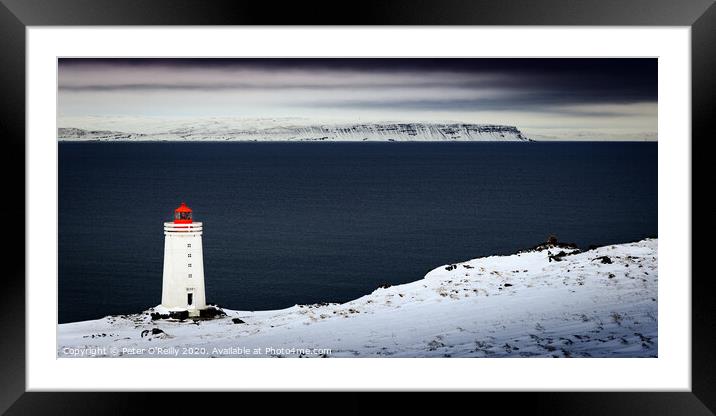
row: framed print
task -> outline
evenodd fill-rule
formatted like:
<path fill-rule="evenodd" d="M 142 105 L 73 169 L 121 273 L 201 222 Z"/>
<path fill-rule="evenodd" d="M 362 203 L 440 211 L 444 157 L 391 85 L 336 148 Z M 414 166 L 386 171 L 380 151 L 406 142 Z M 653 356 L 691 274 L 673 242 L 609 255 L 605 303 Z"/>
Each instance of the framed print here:
<path fill-rule="evenodd" d="M 352 14 L 327 7 L 322 19 L 293 5 L 269 16 L 266 6 L 157 2 L 147 5 L 95 2 L 90 10 L 74 2 L 2 2 L 4 121 L 10 197 L 6 206 L 10 239 L 11 283 L 6 293 L 7 327 L 3 343 L 3 405 L 10 413 L 45 412 L 61 403 L 66 412 L 98 412 L 142 406 L 174 411 L 187 408 L 180 392 L 332 391 L 355 412 L 371 411 L 358 391 L 470 391 L 503 406 L 506 391 L 532 406 L 506 405 L 509 411 L 541 409 L 555 413 L 621 413 L 710 414 L 714 408 L 711 282 L 693 271 L 692 218 L 693 161 L 693 142 L 702 142 L 713 110 L 713 55 L 716 9 L 709 1 L 680 4 L 635 1 L 617 4 L 550 2 L 465 5 L 461 2 L 369 4 Z M 128 392 L 175 392 L 163 402 Z"/>

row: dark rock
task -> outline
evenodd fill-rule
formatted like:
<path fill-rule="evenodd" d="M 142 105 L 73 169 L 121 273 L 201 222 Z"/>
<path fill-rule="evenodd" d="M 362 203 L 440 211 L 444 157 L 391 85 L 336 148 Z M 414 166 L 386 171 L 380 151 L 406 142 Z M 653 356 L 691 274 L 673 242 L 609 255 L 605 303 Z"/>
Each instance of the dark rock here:
<path fill-rule="evenodd" d="M 391 284 L 387 283 L 382 283 L 384 284 L 380 284 L 379 283 L 378 288 L 380 288 L 386 289 L 392 286 Z"/>
<path fill-rule="evenodd" d="M 505 287 L 509 287 L 513 286 L 513 285 L 509 283 L 505 283 L 504 286 Z"/>
<path fill-rule="evenodd" d="M 551 254 L 551 252 L 548 252 L 548 258 L 549 262 L 556 261 L 562 261 L 562 258 L 567 254 L 563 251 L 560 251 L 558 254 L 554 255 Z"/>
<path fill-rule="evenodd" d="M 143 330 L 141 333 L 141 338 L 145 338 L 143 337 L 150 335 L 157 335 L 165 333 L 164 331 L 158 328 L 153 328 L 150 330 Z"/>
<path fill-rule="evenodd" d="M 232 321 L 234 324 L 241 324 L 245 323 L 244 321 L 239 318 L 233 318 Z"/>
<path fill-rule="evenodd" d="M 175 319 L 182 321 L 187 319 L 189 316 L 189 312 L 185 310 L 186 311 L 178 311 L 170 312 L 169 315 L 170 318 Z"/>
<path fill-rule="evenodd" d="M 161 314 L 157 312 L 154 312 L 150 314 L 152 320 L 166 319 L 170 318 L 168 314 Z"/>
<path fill-rule="evenodd" d="M 322 307 L 330 305 L 330 303 L 326 302 L 317 302 L 319 303 L 309 304 L 301 304 L 296 306 L 300 306 L 298 307 L 303 308 L 305 307 L 310 309 Z"/>
<path fill-rule="evenodd" d="M 548 249 L 558 248 L 567 249 L 577 249 L 578 247 L 576 243 L 564 243 L 556 241 L 556 239 L 551 239 L 555 236 L 550 236 L 547 242 L 541 243 L 535 246 L 530 249 L 523 251 L 542 251 Z"/>
<path fill-rule="evenodd" d="M 226 316 L 226 314 L 222 309 L 211 306 L 204 309 L 200 310 L 200 318 L 214 318 L 224 316 Z"/>
<path fill-rule="evenodd" d="M 602 264 L 611 264 L 613 263 L 611 259 L 607 256 L 601 256 L 594 259 L 592 260 L 600 260 Z"/>

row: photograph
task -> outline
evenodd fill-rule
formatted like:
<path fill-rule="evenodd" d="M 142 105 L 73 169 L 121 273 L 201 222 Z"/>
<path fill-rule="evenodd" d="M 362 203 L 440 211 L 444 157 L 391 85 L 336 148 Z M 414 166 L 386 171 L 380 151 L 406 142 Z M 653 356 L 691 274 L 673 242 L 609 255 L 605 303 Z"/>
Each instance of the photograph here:
<path fill-rule="evenodd" d="M 698 183 L 709 179 L 694 167 L 713 125 L 716 7 L 713 0 L 600 2 L 563 0 L 487 2 L 390 0 L 348 9 L 342 4 L 317 5 L 157 0 L 150 2 L 55 0 L 0 0 L 3 102 L 2 133 L 6 158 L 5 220 L 9 245 L 1 361 L 0 414 L 94 414 L 169 413 L 254 402 L 261 408 L 316 411 L 315 393 L 330 392 L 339 412 L 352 414 L 497 408 L 502 413 L 572 415 L 714 415 L 714 280 L 697 268 L 707 246 L 694 241 Z M 402 397 L 377 407 L 373 393 L 393 393 Z M 438 400 L 431 393 L 459 392 L 466 402 Z M 212 398 L 208 401 L 166 400 L 190 393 Z M 295 400 L 267 402 L 265 393 L 285 393 Z"/>
<path fill-rule="evenodd" d="M 57 64 L 57 358 L 659 358 L 658 103 L 659 57 L 92 57 L 58 56 Z"/>

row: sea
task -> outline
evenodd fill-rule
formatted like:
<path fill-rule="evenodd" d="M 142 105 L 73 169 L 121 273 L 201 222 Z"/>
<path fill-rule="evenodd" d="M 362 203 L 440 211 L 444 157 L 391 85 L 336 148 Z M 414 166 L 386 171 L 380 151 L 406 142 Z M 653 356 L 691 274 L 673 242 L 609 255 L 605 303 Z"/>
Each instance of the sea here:
<path fill-rule="evenodd" d="M 518 143 L 453 142 L 361 143 L 329 142 L 145 142 L 59 142 L 58 213 L 58 318 L 60 323 L 96 319 L 108 315 L 138 313 L 161 302 L 163 239 L 163 222 L 172 220 L 173 210 L 185 201 L 193 210 L 195 221 L 204 222 L 203 248 L 207 302 L 236 310 L 280 309 L 299 304 L 348 301 L 369 293 L 384 284 L 394 285 L 418 280 L 435 267 L 484 256 L 511 254 L 544 241 L 551 235 L 584 248 L 657 237 L 657 142 L 540 142 Z"/>

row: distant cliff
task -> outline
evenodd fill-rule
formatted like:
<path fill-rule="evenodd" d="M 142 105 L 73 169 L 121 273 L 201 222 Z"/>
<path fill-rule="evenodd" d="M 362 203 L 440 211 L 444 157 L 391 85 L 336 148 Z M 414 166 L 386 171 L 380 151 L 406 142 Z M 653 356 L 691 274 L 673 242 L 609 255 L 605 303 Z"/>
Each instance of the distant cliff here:
<path fill-rule="evenodd" d="M 220 123 L 214 122 L 183 123 L 182 125 L 167 125 L 165 129 L 155 129 L 151 132 L 145 132 L 135 128 L 133 132 L 108 130 L 88 130 L 77 128 L 58 128 L 58 139 L 62 141 L 518 141 L 532 141 L 514 126 L 455 123 L 377 123 L 314 125 L 282 125 L 278 123 L 249 123 L 245 125 Z"/>

